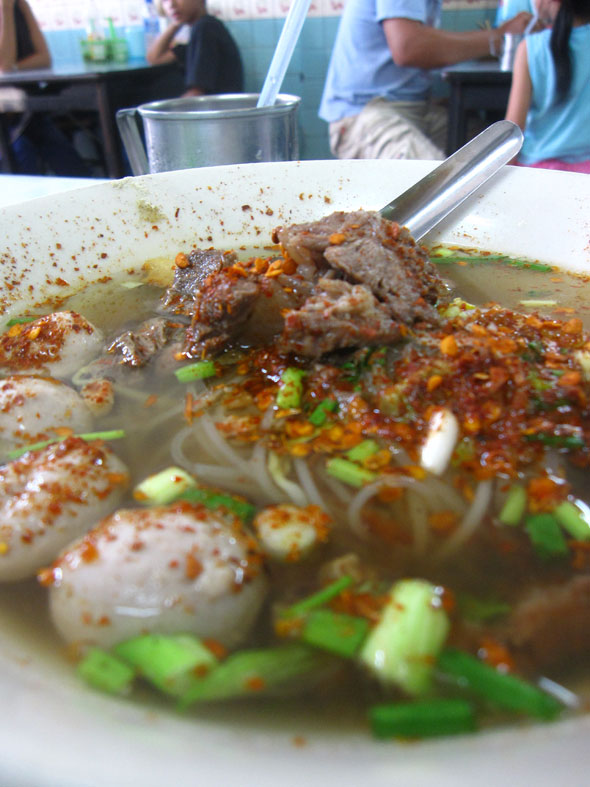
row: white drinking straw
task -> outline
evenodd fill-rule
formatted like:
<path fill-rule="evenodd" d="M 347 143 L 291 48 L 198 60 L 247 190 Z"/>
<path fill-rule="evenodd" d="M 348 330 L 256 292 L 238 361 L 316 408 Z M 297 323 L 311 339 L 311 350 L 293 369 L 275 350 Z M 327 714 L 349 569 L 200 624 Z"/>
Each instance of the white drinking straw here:
<path fill-rule="evenodd" d="M 257 107 L 264 107 L 274 105 L 297 41 L 308 11 L 311 0 L 293 0 L 280 35 L 272 60 L 257 103 Z"/>

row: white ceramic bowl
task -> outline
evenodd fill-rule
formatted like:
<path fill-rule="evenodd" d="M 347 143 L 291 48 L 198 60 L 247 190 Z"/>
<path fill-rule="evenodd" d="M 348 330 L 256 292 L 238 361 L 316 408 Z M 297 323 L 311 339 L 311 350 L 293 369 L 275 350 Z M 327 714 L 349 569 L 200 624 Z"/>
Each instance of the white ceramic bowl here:
<path fill-rule="evenodd" d="M 180 717 L 164 706 L 109 698 L 84 687 L 58 652 L 48 652 L 29 624 L 30 609 L 15 587 L 10 592 L 14 603 L 0 615 L 0 786 L 5 787 L 191 787 L 203 785 L 280 787 L 358 787 L 495 784 L 580 785 L 587 783 L 589 718 L 417 744 L 378 743 L 343 724 L 323 728 L 321 722 L 297 712 L 274 719 L 240 706 L 211 710 L 206 717 Z M 0 210 L 0 302 L 5 318 L 50 295 L 59 295 L 117 271 L 135 269 L 149 258 L 169 257 L 192 243 L 227 248 L 268 243 L 271 229 L 282 223 L 304 221 L 340 209 L 378 209 L 434 167 L 432 162 L 392 161 L 325 161 L 231 166 L 169 173 L 101 184 Z M 455 243 L 519 255 L 590 273 L 590 176 L 507 167 L 436 229 L 425 241 Z"/>

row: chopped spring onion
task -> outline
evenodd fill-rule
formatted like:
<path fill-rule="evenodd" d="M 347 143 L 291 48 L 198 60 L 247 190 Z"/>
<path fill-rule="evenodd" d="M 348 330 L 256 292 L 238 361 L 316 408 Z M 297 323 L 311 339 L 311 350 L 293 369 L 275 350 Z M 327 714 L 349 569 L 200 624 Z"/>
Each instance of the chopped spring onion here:
<path fill-rule="evenodd" d="M 352 658 L 356 653 L 366 637 L 369 627 L 369 621 L 365 618 L 343 614 L 334 613 L 326 609 L 319 609 L 311 612 L 307 618 L 302 633 L 302 640 L 312 646 L 335 654 L 344 657 Z"/>
<path fill-rule="evenodd" d="M 525 434 L 523 438 L 531 442 L 539 442 L 545 445 L 556 447 L 561 447 L 573 449 L 584 447 L 585 443 L 582 437 L 573 434 L 565 435 L 542 433 L 535 433 L 531 434 Z"/>
<path fill-rule="evenodd" d="M 306 374 L 305 370 L 294 367 L 287 367 L 282 374 L 280 384 L 276 399 L 276 404 L 281 409 L 291 409 L 300 407 L 303 390 L 303 379 Z"/>
<path fill-rule="evenodd" d="M 175 371 L 175 376 L 179 382 L 186 382 L 213 377 L 217 374 L 216 365 L 214 361 L 206 360 L 208 361 L 200 361 L 180 368 Z"/>
<path fill-rule="evenodd" d="M 491 599 L 482 599 L 466 593 L 462 593 L 457 596 L 458 606 L 460 610 L 462 617 L 469 621 L 476 622 L 486 622 L 507 615 L 512 609 L 510 605 L 504 602 Z"/>
<path fill-rule="evenodd" d="M 112 430 L 108 431 L 72 435 L 87 442 L 91 442 L 97 440 L 112 440 L 122 438 L 126 436 L 125 430 Z M 28 452 L 42 449 L 52 444 L 61 442 L 65 439 L 62 437 L 56 437 L 56 438 L 21 447 L 8 452 L 7 459 L 12 460 L 17 458 Z"/>
<path fill-rule="evenodd" d="M 448 305 L 441 309 L 441 313 L 445 318 L 450 319 L 456 318 L 466 311 L 475 309 L 475 306 L 468 302 L 460 298 L 454 298 Z"/>
<path fill-rule="evenodd" d="M 87 652 L 77 668 L 78 674 L 91 686 L 107 693 L 114 694 L 123 694 L 130 690 L 135 674 L 133 668 L 112 654 L 97 648 L 92 648 Z"/>
<path fill-rule="evenodd" d="M 507 495 L 498 517 L 499 521 L 504 525 L 515 526 L 519 524 L 526 510 L 527 502 L 527 494 L 525 488 L 517 484 L 513 484 L 510 488 Z"/>
<path fill-rule="evenodd" d="M 180 698 L 179 709 L 185 709 L 193 703 L 220 700 L 243 696 L 250 696 L 287 685 L 296 679 L 324 668 L 330 661 L 329 657 L 317 650 L 299 643 L 295 643 L 274 648 L 236 652 L 220 663 L 203 678 L 193 680 L 192 684 Z"/>
<path fill-rule="evenodd" d="M 353 576 L 346 575 L 336 580 L 312 595 L 300 600 L 283 611 L 282 615 L 286 617 L 295 617 L 303 615 L 309 611 L 325 605 L 335 598 L 343 591 L 351 586 L 354 582 Z"/>
<path fill-rule="evenodd" d="M 370 439 L 366 439 L 346 452 L 346 456 L 350 461 L 362 463 L 365 460 L 379 451 L 379 444 L 375 441 Z"/>
<path fill-rule="evenodd" d="M 195 503 L 200 503 L 210 509 L 225 508 L 242 520 L 246 521 L 250 521 L 256 512 L 256 507 L 245 500 L 238 497 L 222 493 L 215 492 L 201 487 L 191 487 L 183 492 L 177 499 Z"/>
<path fill-rule="evenodd" d="M 317 405 L 310 415 L 308 420 L 315 426 L 323 426 L 327 419 L 328 412 L 335 412 L 338 408 L 338 402 L 333 399 L 324 399 Z"/>
<path fill-rule="evenodd" d="M 474 731 L 476 727 L 474 712 L 471 704 L 461 699 L 433 699 L 412 702 L 385 704 L 375 706 L 369 710 L 369 720 L 374 735 L 378 738 L 421 738 L 466 733 Z"/>
<path fill-rule="evenodd" d="M 187 489 L 196 485 L 196 480 L 181 468 L 172 466 L 148 477 L 135 487 L 133 495 L 136 500 L 149 505 L 164 505 L 174 500 Z"/>
<path fill-rule="evenodd" d="M 586 541 L 590 540 L 590 520 L 588 516 L 584 514 L 581 508 L 569 501 L 564 501 L 554 509 L 552 513 L 563 529 L 565 529 L 575 540 L 582 541 Z"/>
<path fill-rule="evenodd" d="M 195 637 L 191 635 L 169 635 L 147 634 L 119 643 L 114 649 L 116 655 L 135 668 L 139 674 L 163 692 L 174 695 L 183 694 L 196 676 L 206 673 L 217 665 L 217 660 L 211 651 Z"/>
<path fill-rule="evenodd" d="M 568 546 L 559 526 L 558 520 L 550 513 L 543 512 L 526 517 L 525 522 L 525 529 L 537 554 L 544 559 L 555 557 L 561 557 L 568 554 Z"/>
<path fill-rule="evenodd" d="M 384 683 L 395 684 L 408 694 L 419 695 L 428 691 L 431 685 L 434 664 L 449 632 L 450 622 L 441 602 L 440 589 L 424 580 L 410 579 L 397 582 L 392 588 L 388 602 L 382 611 L 380 620 L 368 636 L 360 654 L 361 661 Z"/>
<path fill-rule="evenodd" d="M 355 463 L 340 457 L 334 457 L 326 462 L 326 469 L 328 474 L 341 481 L 355 487 L 361 487 L 365 484 L 375 480 L 376 474 L 371 471 L 366 469 Z"/>
<path fill-rule="evenodd" d="M 526 300 L 520 300 L 518 303 L 526 308 L 535 308 L 552 307 L 557 306 L 557 301 L 549 299 L 545 300 L 541 299 L 530 299 Z"/>
<path fill-rule="evenodd" d="M 574 353 L 575 360 L 580 364 L 582 371 L 582 375 L 585 381 L 590 381 L 590 352 L 581 350 L 579 350 Z"/>
<path fill-rule="evenodd" d="M 502 673 L 467 653 L 450 649 L 442 652 L 438 660 L 438 667 L 442 672 L 455 678 L 459 685 L 485 698 L 496 706 L 545 720 L 554 719 L 563 709 L 562 704 L 542 690 L 515 675 Z"/>
<path fill-rule="evenodd" d="M 40 316 L 32 316 L 28 317 L 22 316 L 24 317 L 12 318 L 6 322 L 6 327 L 9 328 L 14 326 L 14 325 L 30 323 L 40 318 Z"/>

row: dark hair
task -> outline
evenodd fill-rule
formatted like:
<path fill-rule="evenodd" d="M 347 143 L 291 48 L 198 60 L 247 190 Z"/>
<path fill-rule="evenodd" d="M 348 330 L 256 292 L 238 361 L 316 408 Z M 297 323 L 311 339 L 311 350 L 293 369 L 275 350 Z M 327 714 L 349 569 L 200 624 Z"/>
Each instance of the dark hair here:
<path fill-rule="evenodd" d="M 573 66 L 569 44 L 571 33 L 575 19 L 580 18 L 584 20 L 590 20 L 590 0 L 561 0 L 560 7 L 553 24 L 550 40 L 550 47 L 556 74 L 556 81 L 555 102 L 559 104 L 566 100 L 570 91 L 573 79 Z"/>

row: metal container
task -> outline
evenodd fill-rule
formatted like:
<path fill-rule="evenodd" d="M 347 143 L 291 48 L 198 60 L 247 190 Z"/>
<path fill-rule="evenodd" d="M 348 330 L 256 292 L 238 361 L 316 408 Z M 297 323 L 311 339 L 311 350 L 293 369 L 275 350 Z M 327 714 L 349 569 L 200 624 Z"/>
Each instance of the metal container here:
<path fill-rule="evenodd" d="M 279 94 L 273 106 L 257 108 L 258 94 L 226 94 L 222 95 L 191 97 L 152 102 L 135 107 L 117 111 L 117 123 L 134 175 L 227 164 L 296 160 L 299 156 L 297 112 L 301 99 L 294 95 Z"/>
<path fill-rule="evenodd" d="M 516 50 L 518 46 L 525 36 L 521 34 L 506 33 L 503 38 L 503 47 L 500 60 L 500 67 L 502 71 L 511 71 L 513 67 Z"/>

